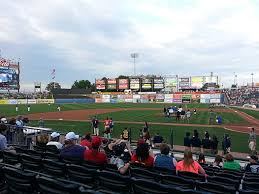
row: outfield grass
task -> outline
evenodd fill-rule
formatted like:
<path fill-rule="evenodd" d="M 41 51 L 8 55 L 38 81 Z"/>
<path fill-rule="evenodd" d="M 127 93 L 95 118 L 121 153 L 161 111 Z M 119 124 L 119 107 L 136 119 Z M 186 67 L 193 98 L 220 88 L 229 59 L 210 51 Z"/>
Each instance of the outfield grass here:
<path fill-rule="evenodd" d="M 172 106 L 177 105 L 175 106 L 180 106 L 180 104 L 161 104 L 153 103 L 155 104 L 149 103 L 148 104 L 142 103 L 137 103 L 139 104 L 133 103 L 118 103 L 114 104 L 108 103 L 96 103 L 91 104 L 64 104 L 60 105 L 62 111 L 69 110 L 91 109 L 100 109 L 121 108 L 161 108 L 161 110 L 165 107 Z M 15 110 L 15 105 L 0 105 L 0 115 L 10 116 L 14 116 L 18 114 L 22 115 L 24 115 L 28 114 L 27 107 L 27 105 L 19 105 L 19 112 L 17 113 Z M 32 104 L 31 107 L 31 112 L 29 113 L 49 112 L 53 112 L 57 111 L 57 104 L 50 104 L 52 105 L 44 104 Z M 207 104 L 183 104 L 182 106 L 186 108 L 207 108 L 210 106 Z"/>
<path fill-rule="evenodd" d="M 207 128 L 201 127 L 197 128 L 193 127 L 177 126 L 168 126 L 154 125 L 150 125 L 150 132 L 152 136 L 158 132 L 165 138 L 167 142 L 172 142 L 170 141 L 171 133 L 172 128 L 173 130 L 173 141 L 175 145 L 183 145 L 183 140 L 184 136 L 187 131 L 191 132 L 196 128 L 199 132 L 201 137 L 203 137 L 204 132 L 207 131 L 212 135 L 216 135 L 219 140 L 219 149 L 221 149 L 221 144 L 223 135 L 227 132 L 230 136 L 232 141 L 232 151 L 241 152 L 249 152 L 247 144 L 248 136 L 249 135 L 240 133 L 228 131 L 222 128 Z M 55 131 L 60 131 L 58 132 L 66 133 L 70 131 L 74 131 L 79 134 L 82 135 L 87 132 L 91 132 L 91 125 L 89 122 L 85 122 L 55 121 L 45 121 L 45 127 L 51 128 Z M 122 130 L 127 127 L 132 129 L 132 138 L 136 140 L 139 136 L 139 130 L 142 129 L 143 125 L 135 124 L 121 124 L 115 123 L 113 137 L 119 137 Z M 31 125 L 37 126 L 37 121 L 31 121 Z M 102 130 L 102 125 L 100 128 L 100 133 Z M 256 140 L 259 141 L 259 138 Z M 259 148 L 258 145 L 257 149 Z"/>
<path fill-rule="evenodd" d="M 257 119 L 259 119 L 259 111 L 247 109 L 239 108 L 234 108 L 242 112 L 246 113 L 251 116 L 252 116 Z"/>
<path fill-rule="evenodd" d="M 176 123 L 176 119 L 175 117 L 171 117 L 169 118 L 165 117 L 162 111 L 154 110 L 126 110 L 124 111 L 113 112 L 111 113 L 99 114 L 98 117 L 99 119 L 103 120 L 107 117 L 112 117 L 116 122 L 116 120 L 125 121 L 137 121 L 141 122 L 142 121 L 155 122 L 172 123 Z M 216 115 L 221 115 L 223 119 L 223 124 L 247 124 L 248 122 L 238 115 L 234 113 L 226 112 L 216 112 L 215 111 Z M 191 124 L 209 124 L 209 111 L 198 111 L 197 115 L 192 115 L 192 116 L 189 122 Z M 180 123 L 187 123 L 186 119 L 185 121 L 180 121 Z"/>

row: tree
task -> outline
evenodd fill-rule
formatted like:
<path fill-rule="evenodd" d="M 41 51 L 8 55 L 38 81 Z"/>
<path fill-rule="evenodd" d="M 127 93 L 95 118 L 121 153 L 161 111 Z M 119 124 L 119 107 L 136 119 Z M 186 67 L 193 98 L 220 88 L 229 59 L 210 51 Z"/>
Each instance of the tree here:
<path fill-rule="evenodd" d="M 130 76 L 121 75 L 117 77 L 119 78 L 117 79 L 128 79 L 129 77 Z"/>
<path fill-rule="evenodd" d="M 74 89 L 85 89 L 93 87 L 92 86 L 91 82 L 88 80 L 81 80 L 77 81 L 77 79 L 72 86 L 71 88 Z"/>
<path fill-rule="evenodd" d="M 46 90 L 49 91 L 53 90 L 54 89 L 61 89 L 61 85 L 57 82 L 51 82 L 46 86 Z"/>

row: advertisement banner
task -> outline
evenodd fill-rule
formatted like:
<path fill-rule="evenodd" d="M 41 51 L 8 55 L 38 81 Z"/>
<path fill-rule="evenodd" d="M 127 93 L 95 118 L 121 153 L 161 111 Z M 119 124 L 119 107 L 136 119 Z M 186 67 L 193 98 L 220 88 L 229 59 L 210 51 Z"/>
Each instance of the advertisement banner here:
<path fill-rule="evenodd" d="M 133 95 L 133 99 L 140 99 L 141 97 L 141 95 Z"/>
<path fill-rule="evenodd" d="M 117 84 L 116 79 L 108 79 L 107 82 L 107 89 L 113 89 L 113 90 L 117 88 Z"/>
<path fill-rule="evenodd" d="M 142 79 L 142 88 L 145 89 L 151 89 L 152 87 L 152 79 Z"/>
<path fill-rule="evenodd" d="M 151 99 L 155 99 L 156 97 L 156 95 L 149 95 L 149 97 L 147 98 Z"/>
<path fill-rule="evenodd" d="M 216 99 L 220 99 L 221 95 L 222 94 L 210 94 L 210 98 L 213 99 L 213 98 Z"/>
<path fill-rule="evenodd" d="M 37 104 L 54 104 L 55 103 L 54 99 L 37 99 L 36 102 L 37 100 Z"/>
<path fill-rule="evenodd" d="M 130 79 L 130 89 L 136 89 L 136 90 L 140 89 L 140 80 L 138 79 L 133 78 L 135 79 Z"/>
<path fill-rule="evenodd" d="M 110 103 L 110 98 L 108 99 L 104 99 L 103 97 L 102 102 L 105 103 Z"/>
<path fill-rule="evenodd" d="M 173 101 L 171 102 L 176 103 L 182 103 L 182 99 L 173 99 Z"/>
<path fill-rule="evenodd" d="M 173 99 L 173 94 L 164 94 L 164 98 L 167 99 Z"/>
<path fill-rule="evenodd" d="M 120 99 L 124 99 L 124 95 L 117 95 L 117 98 Z"/>
<path fill-rule="evenodd" d="M 141 95 L 141 99 L 149 99 L 149 95 Z"/>
<path fill-rule="evenodd" d="M 193 76 L 195 77 L 191 77 L 191 86 L 192 88 L 196 88 L 199 89 L 203 87 L 204 83 L 204 77 L 202 76 Z"/>
<path fill-rule="evenodd" d="M 222 101 L 219 99 L 210 99 L 210 103 L 220 103 Z"/>
<path fill-rule="evenodd" d="M 110 103 L 117 103 L 117 99 L 112 99 L 111 98 Z"/>
<path fill-rule="evenodd" d="M 102 103 L 102 98 L 96 98 L 95 101 L 95 103 Z"/>
<path fill-rule="evenodd" d="M 156 102 L 159 103 L 164 103 L 164 99 L 156 99 Z"/>
<path fill-rule="evenodd" d="M 125 94 L 124 99 L 132 99 L 133 97 L 133 95 L 126 95 Z"/>
<path fill-rule="evenodd" d="M 96 80 L 96 84 L 95 82 L 96 86 L 96 89 L 99 90 L 105 90 L 106 89 L 105 86 L 105 80 Z"/>
<path fill-rule="evenodd" d="M 117 99 L 117 102 L 120 103 L 124 103 L 125 101 L 125 99 Z"/>
<path fill-rule="evenodd" d="M 173 103 L 173 99 L 171 98 L 165 98 L 164 101 L 164 103 Z"/>
<path fill-rule="evenodd" d="M 179 88 L 183 89 L 187 89 L 190 88 L 190 78 L 186 77 L 182 77 L 184 78 L 179 78 Z"/>
<path fill-rule="evenodd" d="M 28 99 L 27 103 L 30 104 L 36 104 L 37 102 L 37 100 L 35 99 Z"/>
<path fill-rule="evenodd" d="M 0 100 L 0 104 L 8 104 L 10 102 L 7 100 Z"/>
<path fill-rule="evenodd" d="M 164 81 L 165 87 L 177 87 L 177 77 L 168 77 L 170 78 L 165 78 Z"/>
<path fill-rule="evenodd" d="M 18 104 L 18 101 L 14 99 L 10 99 L 9 101 L 8 99 L 8 104 Z"/>
<path fill-rule="evenodd" d="M 107 85 L 107 89 L 116 90 L 117 89 L 117 85 Z"/>
<path fill-rule="evenodd" d="M 164 87 L 164 80 L 161 78 L 155 78 L 153 81 L 154 85 L 154 89 L 163 89 Z"/>
<path fill-rule="evenodd" d="M 201 99 L 210 99 L 210 94 L 201 94 Z"/>
<path fill-rule="evenodd" d="M 18 99 L 18 104 L 27 104 L 27 99 Z"/>
<path fill-rule="evenodd" d="M 156 97 L 156 99 L 164 99 L 164 94 L 157 94 Z"/>
<path fill-rule="evenodd" d="M 119 79 L 118 81 L 118 85 L 119 89 L 128 89 L 129 83 L 128 84 L 128 79 Z"/>
<path fill-rule="evenodd" d="M 102 99 L 110 99 L 111 96 L 109 95 L 102 95 Z"/>
<path fill-rule="evenodd" d="M 182 94 L 173 94 L 173 99 L 182 99 Z"/>
<path fill-rule="evenodd" d="M 149 103 L 149 99 L 140 99 L 140 103 Z"/>
<path fill-rule="evenodd" d="M 145 89 L 151 89 L 152 88 L 152 84 L 142 84 L 142 88 Z"/>
<path fill-rule="evenodd" d="M 190 94 L 183 94 L 182 97 L 182 99 L 191 99 L 192 95 Z"/>
<path fill-rule="evenodd" d="M 125 102 L 128 103 L 132 103 L 133 101 L 133 99 L 125 99 Z"/>
<path fill-rule="evenodd" d="M 218 77 L 216 76 L 211 76 L 213 77 L 209 76 L 205 76 L 205 83 L 218 83 Z"/>
<path fill-rule="evenodd" d="M 192 99 L 195 100 L 200 99 L 200 94 L 192 94 Z"/>

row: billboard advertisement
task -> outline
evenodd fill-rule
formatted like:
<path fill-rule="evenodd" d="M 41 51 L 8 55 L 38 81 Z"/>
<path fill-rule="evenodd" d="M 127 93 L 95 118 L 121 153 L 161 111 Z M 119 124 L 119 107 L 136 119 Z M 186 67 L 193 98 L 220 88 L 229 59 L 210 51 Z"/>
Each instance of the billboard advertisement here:
<path fill-rule="evenodd" d="M 152 79 L 142 79 L 142 89 L 152 89 Z"/>
<path fill-rule="evenodd" d="M 190 88 L 190 78 L 188 77 L 181 77 L 183 78 L 179 78 L 178 82 L 179 80 L 179 88 L 183 89 L 187 89 Z"/>
<path fill-rule="evenodd" d="M 7 89 L 14 90 L 18 90 L 19 88 L 19 63 L 15 63 L 11 62 L 10 61 L 3 58 L 0 58 L 0 89 L 4 90 Z"/>
<path fill-rule="evenodd" d="M 154 89 L 163 89 L 164 87 L 164 80 L 161 78 L 154 78 L 153 82 L 154 84 Z"/>
<path fill-rule="evenodd" d="M 216 83 L 217 85 L 218 81 L 218 77 L 216 76 L 214 76 L 210 77 L 212 76 L 206 76 L 204 77 L 205 79 L 205 83 Z"/>
<path fill-rule="evenodd" d="M 117 84 L 116 79 L 108 79 L 107 82 L 107 89 L 110 89 L 115 90 L 117 88 Z"/>
<path fill-rule="evenodd" d="M 199 89 L 203 87 L 204 83 L 204 77 L 202 76 L 193 76 L 195 77 L 191 77 L 191 86 L 192 88 L 196 88 Z"/>
<path fill-rule="evenodd" d="M 135 78 L 134 79 L 130 79 L 130 89 L 139 90 L 140 88 L 140 80 Z"/>
<path fill-rule="evenodd" d="M 128 84 L 128 79 L 119 79 L 118 82 L 118 88 L 121 89 L 128 89 L 129 83 Z"/>
<path fill-rule="evenodd" d="M 105 80 L 96 80 L 96 84 L 95 82 L 96 86 L 96 89 L 99 90 L 105 90 L 106 89 L 105 84 Z"/>

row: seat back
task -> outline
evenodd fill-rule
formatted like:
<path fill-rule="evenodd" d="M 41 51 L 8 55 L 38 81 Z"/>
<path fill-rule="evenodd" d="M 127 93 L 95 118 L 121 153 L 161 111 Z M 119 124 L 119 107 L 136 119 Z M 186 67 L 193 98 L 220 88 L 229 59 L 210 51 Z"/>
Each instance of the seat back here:
<path fill-rule="evenodd" d="M 35 187 L 34 187 L 36 182 L 35 180 L 36 174 L 32 173 L 25 172 L 21 170 L 15 168 L 7 167 L 6 166 L 2 168 L 4 173 L 5 178 L 8 186 L 9 193 L 14 193 L 12 194 L 21 193 L 33 193 L 34 189 L 35 191 Z"/>
<path fill-rule="evenodd" d="M 217 194 L 236 194 L 236 189 L 234 187 L 228 186 L 229 187 L 213 183 L 196 182 L 196 189 L 202 191 L 209 192 Z"/>
<path fill-rule="evenodd" d="M 101 170 L 105 168 L 104 165 L 98 164 L 88 161 L 82 161 L 81 165 L 89 169 L 100 170 Z"/>
<path fill-rule="evenodd" d="M 239 190 L 239 194 L 258 194 L 259 192 L 258 191 L 248 190 Z"/>
<path fill-rule="evenodd" d="M 65 177 L 66 169 L 66 165 L 65 163 L 52 160 L 47 159 L 43 159 L 42 162 L 43 169 L 45 173 L 53 176 L 60 177 Z"/>
<path fill-rule="evenodd" d="M 140 168 L 131 168 L 130 172 L 132 177 L 139 179 L 145 179 L 154 180 L 158 180 L 159 178 L 159 173 L 153 172 L 146 169 Z"/>
<path fill-rule="evenodd" d="M 35 171 L 39 171 L 41 168 L 41 159 L 37 158 L 34 157 L 26 154 L 21 154 L 21 156 L 20 156 L 23 169 L 33 170 Z"/>
<path fill-rule="evenodd" d="M 258 182 L 254 181 L 255 182 L 251 182 L 243 181 L 242 186 L 243 184 L 243 189 L 246 190 L 253 190 L 258 192 L 259 194 L 259 186 Z"/>
<path fill-rule="evenodd" d="M 48 151 L 44 153 L 43 152 L 43 157 L 44 159 L 48 159 L 58 161 L 60 160 L 60 156 L 59 153 L 48 152 Z"/>
<path fill-rule="evenodd" d="M 236 189 L 237 191 L 239 188 L 240 183 L 239 180 L 235 180 L 228 178 L 224 178 L 217 176 L 208 176 L 207 178 L 208 182 L 214 183 L 227 186 L 234 186 Z"/>
<path fill-rule="evenodd" d="M 131 187 L 130 178 L 129 176 L 121 175 L 118 173 L 106 171 L 105 170 L 103 171 L 99 171 L 97 174 L 98 179 L 99 183 L 99 185 L 101 188 L 108 189 L 112 191 L 119 192 L 130 192 Z"/>
<path fill-rule="evenodd" d="M 194 189 L 195 187 L 194 181 L 189 179 L 185 179 L 185 178 L 174 175 L 161 175 L 160 179 L 162 184 L 175 186 L 187 189 Z"/>
<path fill-rule="evenodd" d="M 47 153 L 48 152 L 55 153 L 55 154 L 59 154 L 60 152 L 60 150 L 54 145 L 47 145 L 45 149 Z"/>
<path fill-rule="evenodd" d="M 160 174 L 160 173 L 163 174 L 175 175 L 176 174 L 176 170 L 174 169 L 175 170 L 170 170 L 166 168 L 158 167 L 153 167 L 154 172 L 156 172 Z"/>
<path fill-rule="evenodd" d="M 78 193 L 79 185 L 67 182 L 65 183 L 59 180 L 54 179 L 42 176 L 40 176 L 36 178 L 37 184 L 37 189 L 40 193 L 41 194 L 73 194 Z"/>
<path fill-rule="evenodd" d="M 85 184 L 93 184 L 95 180 L 94 178 L 96 174 L 96 170 L 92 169 L 89 169 L 85 167 L 84 166 L 71 164 L 67 164 L 67 173 L 69 180 L 76 181 Z"/>
<path fill-rule="evenodd" d="M 206 179 L 204 175 L 202 175 L 190 172 L 180 171 L 179 170 L 178 175 L 184 178 L 198 181 L 205 182 L 205 178 Z"/>
<path fill-rule="evenodd" d="M 19 163 L 20 161 L 20 155 L 9 151 L 3 151 L 3 162 L 7 164 L 13 165 Z"/>
<path fill-rule="evenodd" d="M 28 150 L 27 149 L 26 154 L 31 156 L 35 158 L 42 159 L 43 153 L 44 152 L 33 150 Z"/>
<path fill-rule="evenodd" d="M 169 192 L 169 187 L 166 186 L 150 180 L 142 179 L 138 179 L 132 178 L 132 182 L 133 192 L 136 194 L 168 194 Z M 171 192 L 174 193 L 176 192 Z"/>

